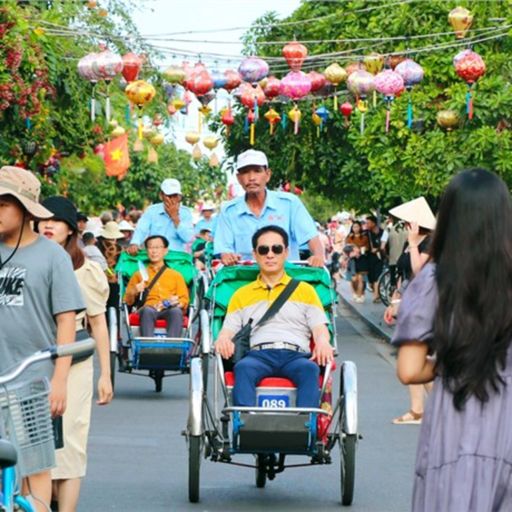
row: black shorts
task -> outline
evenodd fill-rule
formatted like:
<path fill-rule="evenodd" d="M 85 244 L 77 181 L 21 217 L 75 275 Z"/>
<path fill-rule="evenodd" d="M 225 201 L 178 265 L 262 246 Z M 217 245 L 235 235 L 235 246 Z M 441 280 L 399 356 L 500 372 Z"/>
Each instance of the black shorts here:
<path fill-rule="evenodd" d="M 370 254 L 368 257 L 368 280 L 370 284 L 377 282 L 382 272 L 383 268 L 383 264 L 381 260 L 374 254 Z"/>

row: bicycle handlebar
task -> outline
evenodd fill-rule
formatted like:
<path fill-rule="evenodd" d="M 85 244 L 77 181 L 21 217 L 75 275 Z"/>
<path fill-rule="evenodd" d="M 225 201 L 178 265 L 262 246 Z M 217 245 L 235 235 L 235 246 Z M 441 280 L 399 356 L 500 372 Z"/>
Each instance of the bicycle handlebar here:
<path fill-rule="evenodd" d="M 76 355 L 77 356 L 86 356 L 94 352 L 96 344 L 94 338 L 89 338 L 85 340 L 64 345 L 54 346 L 44 350 L 36 352 L 22 361 L 10 372 L 0 376 L 0 385 L 5 385 L 14 380 L 20 375 L 29 367 L 36 363 L 50 359 L 54 359 L 61 357 Z"/>

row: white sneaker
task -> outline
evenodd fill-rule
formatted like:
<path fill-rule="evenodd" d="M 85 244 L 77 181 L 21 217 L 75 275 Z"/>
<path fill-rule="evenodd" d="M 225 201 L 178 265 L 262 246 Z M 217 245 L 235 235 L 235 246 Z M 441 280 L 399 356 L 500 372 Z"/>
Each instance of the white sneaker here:
<path fill-rule="evenodd" d="M 355 302 L 359 301 L 358 300 L 358 296 L 355 294 L 352 295 L 352 300 Z"/>
<path fill-rule="evenodd" d="M 365 302 L 365 297 L 363 296 L 359 296 L 357 300 L 357 302 L 362 304 L 363 303 Z"/>

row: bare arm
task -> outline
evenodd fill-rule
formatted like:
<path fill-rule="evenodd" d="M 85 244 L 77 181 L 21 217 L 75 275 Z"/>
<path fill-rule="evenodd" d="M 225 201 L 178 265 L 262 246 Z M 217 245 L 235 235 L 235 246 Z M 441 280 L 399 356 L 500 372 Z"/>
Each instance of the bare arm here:
<path fill-rule="evenodd" d="M 98 397 L 97 404 L 102 405 L 107 404 L 113 399 L 113 393 L 111 381 L 110 358 L 110 352 L 109 337 L 105 313 L 93 316 L 88 316 L 88 321 L 92 331 L 92 335 L 96 342 L 96 346 L 100 367 L 100 376 L 98 382 Z"/>
<path fill-rule="evenodd" d="M 50 401 L 50 405 L 52 416 L 59 416 L 63 414 L 66 408 L 67 388 L 67 380 L 71 364 L 71 357 L 63 357 L 56 359 L 53 376 L 51 382 Z M 75 342 L 75 323 L 76 315 L 75 311 L 70 311 L 57 314 L 56 319 L 57 328 L 56 345 L 62 345 L 69 344 Z"/>
<path fill-rule="evenodd" d="M 413 275 L 416 276 L 420 272 L 424 265 L 428 262 L 429 258 L 428 253 L 420 253 L 418 247 L 419 246 L 410 246 L 409 251 L 411 262 L 411 267 Z"/>
<path fill-rule="evenodd" d="M 334 350 L 330 343 L 330 335 L 327 327 L 324 323 L 314 327 L 312 331 L 314 343 L 314 348 L 312 354 L 311 360 L 315 360 L 319 365 L 324 366 L 329 362 L 333 360 L 334 354 Z"/>
<path fill-rule="evenodd" d="M 316 236 L 309 240 L 308 245 L 312 255 L 308 260 L 310 265 L 316 267 L 320 267 L 324 266 L 325 262 L 324 251 L 324 247 L 319 236 Z"/>
<path fill-rule="evenodd" d="M 435 379 L 434 367 L 434 363 L 431 359 L 427 357 L 428 351 L 428 344 L 419 342 L 412 342 L 404 344 L 399 348 L 397 366 L 397 376 L 402 383 L 407 385 L 412 384 L 422 384 L 430 382 Z"/>

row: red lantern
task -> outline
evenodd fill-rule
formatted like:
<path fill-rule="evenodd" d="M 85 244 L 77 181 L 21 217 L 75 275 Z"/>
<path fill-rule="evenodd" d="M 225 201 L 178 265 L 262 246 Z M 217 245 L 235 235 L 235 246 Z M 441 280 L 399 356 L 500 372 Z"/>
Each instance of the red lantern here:
<path fill-rule="evenodd" d="M 308 76 L 311 81 L 311 92 L 316 92 L 320 90 L 324 87 L 326 83 L 326 79 L 324 75 L 320 73 L 315 71 L 312 71 L 307 74 Z"/>
<path fill-rule="evenodd" d="M 187 80 L 188 89 L 194 93 L 198 96 L 204 95 L 210 91 L 213 87 L 213 81 L 209 73 L 204 69 L 200 71 L 192 73 L 190 80 Z"/>
<path fill-rule="evenodd" d="M 142 59 L 134 53 L 128 53 L 122 57 L 123 64 L 122 73 L 123 76 L 127 82 L 131 82 L 137 80 L 140 70 L 142 66 Z"/>
<path fill-rule="evenodd" d="M 226 135 L 229 136 L 230 128 L 233 124 L 234 124 L 235 120 L 232 114 L 232 112 L 230 108 L 226 108 L 222 114 L 221 117 L 221 121 L 226 127 Z"/>
<path fill-rule="evenodd" d="M 349 119 L 353 111 L 353 107 L 351 103 L 347 102 L 344 102 L 340 107 L 340 111 L 345 118 L 345 126 L 348 127 L 349 121 Z"/>
<path fill-rule="evenodd" d="M 300 71 L 301 68 L 304 61 L 307 56 L 308 52 L 307 48 L 303 45 L 297 42 L 292 42 L 284 46 L 282 53 L 292 71 Z"/>
<path fill-rule="evenodd" d="M 237 71 L 231 70 L 229 69 L 224 72 L 224 74 L 228 82 L 224 85 L 224 89 L 229 92 L 230 92 L 235 89 L 240 85 L 241 81 L 240 75 Z"/>
<path fill-rule="evenodd" d="M 466 108 L 469 120 L 473 118 L 473 108 L 472 89 L 473 85 L 479 78 L 485 74 L 486 68 L 485 63 L 479 54 L 472 51 L 468 51 L 459 57 L 455 62 L 455 69 L 458 76 L 465 80 L 468 84 L 467 103 Z"/>
<path fill-rule="evenodd" d="M 258 84 L 254 87 L 248 84 L 245 84 L 241 92 L 240 100 L 243 105 L 250 109 L 252 109 L 255 105 L 259 106 L 263 105 L 266 99 L 265 94 L 262 89 Z"/>
<path fill-rule="evenodd" d="M 280 94 L 280 89 L 281 81 L 274 76 L 270 76 L 266 81 L 263 91 L 267 98 L 271 99 L 276 97 Z"/>

